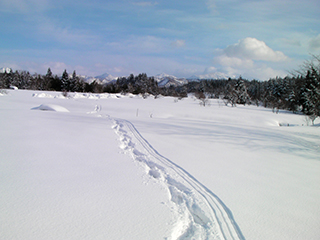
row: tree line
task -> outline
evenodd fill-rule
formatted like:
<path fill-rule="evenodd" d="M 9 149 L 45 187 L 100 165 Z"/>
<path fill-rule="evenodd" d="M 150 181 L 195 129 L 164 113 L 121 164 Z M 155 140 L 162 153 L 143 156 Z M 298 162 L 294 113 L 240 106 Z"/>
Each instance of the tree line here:
<path fill-rule="evenodd" d="M 302 113 L 308 116 L 313 123 L 316 118 L 320 116 L 320 56 L 313 56 L 312 60 L 305 62 L 301 69 L 294 71 L 291 75 L 283 78 L 277 77 L 267 81 L 247 80 L 240 77 L 236 79 L 212 79 L 197 81 L 191 81 L 181 86 L 160 87 L 154 77 L 149 77 L 144 73 L 135 76 L 132 74 L 127 77 L 120 77 L 116 81 L 106 84 L 100 84 L 96 82 L 88 83 L 74 72 L 70 77 L 65 69 L 61 77 L 52 74 L 50 67 L 45 75 L 36 74 L 32 75 L 26 71 L 14 71 L 0 73 L 0 88 L 9 88 L 14 86 L 20 89 L 43 90 L 68 92 L 117 93 L 123 93 L 142 94 L 143 98 L 149 95 L 156 97 L 160 95 L 181 98 L 187 97 L 189 93 L 194 93 L 196 97 L 200 99 L 204 106 L 207 98 L 219 98 L 223 100 L 226 105 L 236 106 L 238 104 L 253 104 L 270 108 L 277 113 L 280 109 L 289 110 L 295 113 Z"/>
<path fill-rule="evenodd" d="M 76 71 L 73 72 L 72 76 L 69 75 L 65 69 L 61 77 L 53 74 L 50 68 L 48 68 L 46 75 L 35 74 L 31 75 L 28 71 L 17 71 L 13 72 L 12 70 L 8 72 L 0 73 L 0 89 L 8 89 L 14 86 L 20 89 L 37 90 L 57 91 L 70 92 L 94 92 L 101 88 L 99 85 L 97 88 L 98 83 L 94 82 L 90 84 L 84 81 L 81 77 L 77 76 Z"/>

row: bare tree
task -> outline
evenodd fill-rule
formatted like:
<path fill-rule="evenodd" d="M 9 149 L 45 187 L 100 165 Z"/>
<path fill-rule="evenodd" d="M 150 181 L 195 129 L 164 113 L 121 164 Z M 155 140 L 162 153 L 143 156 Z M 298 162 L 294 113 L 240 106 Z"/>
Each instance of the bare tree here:
<path fill-rule="evenodd" d="M 195 97 L 200 100 L 200 105 L 206 107 L 204 106 L 208 105 L 209 102 L 207 98 L 203 92 L 199 91 L 195 92 Z"/>

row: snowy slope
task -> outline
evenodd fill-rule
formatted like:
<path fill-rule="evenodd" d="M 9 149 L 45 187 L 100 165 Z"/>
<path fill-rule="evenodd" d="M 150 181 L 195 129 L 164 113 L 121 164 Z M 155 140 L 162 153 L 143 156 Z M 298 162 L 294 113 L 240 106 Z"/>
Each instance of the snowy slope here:
<path fill-rule="evenodd" d="M 200 107 L 199 103 L 191 97 L 177 102 L 173 98 L 145 99 L 131 95 L 127 96 L 103 94 L 71 94 L 68 99 L 55 92 L 17 91 L 8 90 L 9 94 L 0 96 L 0 153 L 1 175 L 0 187 L 4 197 L 0 198 L 0 239 L 303 239 L 317 239 L 319 235 L 320 209 L 319 171 L 320 167 L 319 155 L 320 135 L 319 127 L 308 127 L 304 117 L 284 112 L 275 115 L 268 109 L 251 106 L 227 107 L 217 100 L 212 100 L 210 107 Z"/>
<path fill-rule="evenodd" d="M 159 74 L 155 76 L 154 75 L 154 79 L 159 83 L 157 84 L 161 87 L 180 86 L 181 86 L 188 83 L 188 81 L 184 78 L 178 78 L 172 75 L 167 75 L 169 74 L 161 73 L 163 74 Z"/>
<path fill-rule="evenodd" d="M 112 82 L 117 80 L 118 77 L 115 77 L 107 73 L 105 73 L 101 75 L 94 77 L 97 79 L 102 83 L 104 84 Z"/>
<path fill-rule="evenodd" d="M 78 76 L 86 82 L 90 84 L 95 81 L 96 82 L 100 84 L 106 84 L 116 81 L 118 77 L 115 77 L 107 73 L 104 73 L 104 74 L 97 76 L 94 77 L 90 76 L 80 76 L 82 75 Z"/>

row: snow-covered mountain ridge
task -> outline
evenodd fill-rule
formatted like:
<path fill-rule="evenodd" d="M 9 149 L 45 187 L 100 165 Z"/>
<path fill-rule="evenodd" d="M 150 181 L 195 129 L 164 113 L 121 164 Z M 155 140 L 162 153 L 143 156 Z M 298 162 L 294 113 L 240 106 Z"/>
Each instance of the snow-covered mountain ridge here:
<path fill-rule="evenodd" d="M 85 80 L 87 83 L 91 83 L 95 81 L 100 84 L 106 84 L 116 81 L 118 77 L 112 76 L 111 74 L 105 73 L 104 74 L 93 77 L 91 76 L 80 75 L 78 76 Z"/>
<path fill-rule="evenodd" d="M 188 82 L 204 80 L 205 79 L 228 79 L 229 76 L 226 75 L 222 73 L 217 72 L 217 73 L 206 74 L 200 75 L 194 75 L 190 77 L 186 78 L 179 78 L 173 75 L 171 75 L 164 73 L 158 74 L 154 76 L 150 76 L 153 77 L 157 81 L 159 86 L 161 87 L 180 86 L 188 83 Z M 104 74 L 97 76 L 93 77 L 89 76 L 81 76 L 86 82 L 91 83 L 95 81 L 101 84 L 107 84 L 116 81 L 118 77 L 112 76 L 111 74 L 105 73 Z M 234 78 L 236 76 L 230 76 Z"/>
<path fill-rule="evenodd" d="M 162 73 L 155 76 L 154 75 L 154 79 L 158 82 L 158 85 L 162 87 L 179 86 L 183 85 L 189 82 L 188 81 L 186 78 L 178 78 L 172 75 L 164 74 L 166 73 Z"/>
<path fill-rule="evenodd" d="M 158 82 L 158 85 L 162 87 L 179 86 L 186 84 L 189 81 L 185 78 L 178 78 L 172 75 L 164 74 L 166 73 L 162 73 L 155 76 L 154 75 L 154 79 Z M 112 74 L 104 73 L 104 74 L 97 76 L 93 77 L 89 76 L 78 76 L 80 77 L 86 81 L 86 82 L 91 83 L 95 81 L 98 83 L 103 84 L 107 84 L 115 81 L 119 78 L 111 75 Z"/>

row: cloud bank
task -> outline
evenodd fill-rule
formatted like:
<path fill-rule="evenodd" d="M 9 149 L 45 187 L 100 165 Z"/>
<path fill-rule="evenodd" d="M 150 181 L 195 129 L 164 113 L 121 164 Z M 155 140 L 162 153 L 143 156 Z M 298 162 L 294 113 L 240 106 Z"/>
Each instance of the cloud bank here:
<path fill-rule="evenodd" d="M 220 66 L 220 70 L 230 77 L 234 77 L 238 75 L 245 75 L 245 77 L 252 78 L 264 79 L 271 75 L 275 75 L 282 76 L 286 74 L 283 70 L 274 69 L 269 65 L 272 63 L 286 62 L 289 58 L 285 54 L 279 51 L 275 51 L 272 49 L 264 42 L 255 38 L 247 37 L 247 38 L 239 40 L 238 43 L 233 44 L 228 46 L 224 49 L 216 49 L 215 53 L 214 62 L 215 64 Z"/>
<path fill-rule="evenodd" d="M 140 2 L 135 2 L 131 4 L 142 7 L 148 7 L 158 5 L 158 2 L 144 1 Z"/>
<path fill-rule="evenodd" d="M 28 13 L 39 12 L 43 11 L 48 8 L 49 8 L 50 5 L 49 0 L 1 0 L 0 3 L 1 10 L 6 11 L 24 13 Z"/>
<path fill-rule="evenodd" d="M 179 39 L 181 40 L 177 40 L 171 43 L 171 46 L 176 47 L 178 48 L 186 46 L 185 45 L 185 40 L 183 40 Z"/>
<path fill-rule="evenodd" d="M 309 44 L 309 48 L 313 51 L 315 51 L 320 50 L 320 34 L 310 40 Z"/>
<path fill-rule="evenodd" d="M 279 51 L 275 51 L 266 45 L 266 43 L 255 38 L 248 37 L 246 38 L 241 40 L 237 43 L 232 45 L 227 46 L 223 51 L 226 56 L 231 57 L 236 57 L 242 59 L 260 60 L 267 61 L 277 62 L 280 61 L 285 61 L 287 58 L 283 53 Z"/>

